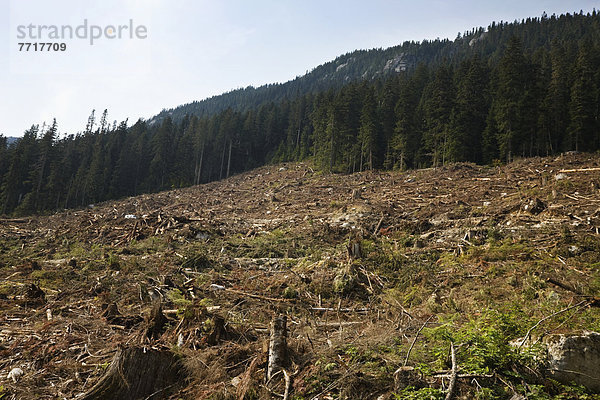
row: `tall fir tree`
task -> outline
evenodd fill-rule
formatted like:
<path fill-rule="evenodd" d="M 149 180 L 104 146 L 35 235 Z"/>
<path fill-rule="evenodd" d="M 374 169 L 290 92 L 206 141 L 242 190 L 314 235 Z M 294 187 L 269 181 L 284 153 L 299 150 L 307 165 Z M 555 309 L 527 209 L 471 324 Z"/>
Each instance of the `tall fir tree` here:
<path fill-rule="evenodd" d="M 598 98 L 596 84 L 594 77 L 595 70 L 592 65 L 592 48 L 589 42 L 584 41 L 580 47 L 575 70 L 575 77 L 573 85 L 571 89 L 571 101 L 569 106 L 570 118 L 570 123 L 568 127 L 568 137 L 570 149 L 578 151 L 585 149 L 598 148 L 598 142 L 597 123 L 596 118 L 598 106 L 597 100 Z"/>
<path fill-rule="evenodd" d="M 498 68 L 498 80 L 494 104 L 497 126 L 498 144 L 501 157 L 510 162 L 522 149 L 524 144 L 528 143 L 525 126 L 526 100 L 531 82 L 529 76 L 530 66 L 524 55 L 521 42 L 517 37 L 513 36 L 509 41 Z"/>
<path fill-rule="evenodd" d="M 423 106 L 425 121 L 424 142 L 430 155 L 432 165 L 435 167 L 445 164 L 449 159 L 449 145 L 452 140 L 450 126 L 451 117 L 454 103 L 455 90 L 453 80 L 453 72 L 451 68 L 443 65 L 437 71 L 425 91 L 423 101 Z"/>
<path fill-rule="evenodd" d="M 457 72 L 457 97 L 451 123 L 451 141 L 448 151 L 448 158 L 452 161 L 469 161 L 481 163 L 483 159 L 482 139 L 490 106 L 488 89 L 489 79 L 487 68 L 478 56 L 465 62 Z"/>
<path fill-rule="evenodd" d="M 377 146 L 380 144 L 379 129 L 377 118 L 377 109 L 375 99 L 375 95 L 371 89 L 365 89 L 366 93 L 360 116 L 360 125 L 358 138 L 360 145 L 360 171 L 364 170 L 366 165 L 368 169 L 372 170 L 377 162 L 374 158 L 378 155 Z"/>

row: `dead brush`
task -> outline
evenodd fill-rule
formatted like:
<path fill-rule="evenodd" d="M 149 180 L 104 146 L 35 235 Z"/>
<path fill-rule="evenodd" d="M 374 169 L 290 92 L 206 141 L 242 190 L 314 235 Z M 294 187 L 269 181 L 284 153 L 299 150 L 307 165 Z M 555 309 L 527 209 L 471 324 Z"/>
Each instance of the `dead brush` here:
<path fill-rule="evenodd" d="M 190 382 L 188 388 L 198 395 L 215 395 L 219 393 L 227 396 L 219 398 L 236 398 L 237 387 L 232 384 L 232 379 L 239 377 L 235 382 L 238 387 L 241 383 L 246 386 L 248 391 L 258 382 L 264 379 L 264 366 L 266 362 L 266 357 L 258 343 L 252 343 L 240 345 L 235 343 L 228 343 L 221 346 L 208 348 L 201 352 L 184 349 L 182 353 L 184 357 L 183 365 L 188 374 Z"/>

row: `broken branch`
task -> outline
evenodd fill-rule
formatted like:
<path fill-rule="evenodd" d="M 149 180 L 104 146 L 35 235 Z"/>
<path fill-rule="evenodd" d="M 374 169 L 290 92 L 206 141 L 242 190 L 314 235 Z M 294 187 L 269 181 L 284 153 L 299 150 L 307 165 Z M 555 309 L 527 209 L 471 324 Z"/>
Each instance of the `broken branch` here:
<path fill-rule="evenodd" d="M 455 351 L 454 343 L 452 341 L 451 343 L 451 350 L 452 370 L 450 380 L 450 382 L 445 400 L 451 400 L 454 396 L 455 389 L 457 377 L 457 365 Z"/>
<path fill-rule="evenodd" d="M 423 324 L 419 329 L 415 335 L 415 336 L 407 353 L 403 366 L 406 366 L 408 362 L 411 352 L 416 342 L 421 331 L 425 328 L 426 324 L 430 321 L 433 316 L 432 314 Z"/>
<path fill-rule="evenodd" d="M 556 316 L 572 309 L 577 308 L 584 305 L 587 306 L 588 300 L 584 300 L 576 304 L 565 308 L 556 312 L 545 317 L 540 320 L 529 329 L 519 345 L 518 348 L 519 350 L 523 346 L 529 337 L 532 331 L 545 321 Z"/>

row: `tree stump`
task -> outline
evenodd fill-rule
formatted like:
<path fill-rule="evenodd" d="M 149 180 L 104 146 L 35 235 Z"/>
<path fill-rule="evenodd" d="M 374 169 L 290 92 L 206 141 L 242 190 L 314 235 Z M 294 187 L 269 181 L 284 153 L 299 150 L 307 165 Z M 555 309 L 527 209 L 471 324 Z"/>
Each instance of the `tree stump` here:
<path fill-rule="evenodd" d="M 142 322 L 143 318 L 139 316 L 123 316 L 118 309 L 117 304 L 113 302 L 114 303 L 104 304 L 102 306 L 103 311 L 102 315 L 106 320 L 109 324 L 122 326 L 127 329 Z"/>
<path fill-rule="evenodd" d="M 225 328 L 225 322 L 224 318 L 218 315 L 214 315 L 212 319 L 214 325 L 212 330 L 207 337 L 207 344 L 214 345 L 218 344 L 221 339 L 227 337 L 227 332 Z"/>
<path fill-rule="evenodd" d="M 38 286 L 32 283 L 27 286 L 23 297 L 24 301 L 24 305 L 29 306 L 38 306 L 46 303 L 45 292 Z"/>
<path fill-rule="evenodd" d="M 269 346 L 267 380 L 271 380 L 274 375 L 287 365 L 288 361 L 287 338 L 287 317 L 283 315 L 273 317 L 271 324 L 271 330 Z"/>
<path fill-rule="evenodd" d="M 164 351 L 140 347 L 131 347 L 127 348 L 119 348 L 104 376 L 86 393 L 79 399 L 84 400 L 132 400 L 152 398 L 153 393 L 157 398 L 165 398 L 165 392 L 182 380 L 181 366 L 177 357 L 169 351 Z"/>
<path fill-rule="evenodd" d="M 154 303 L 154 304 L 149 317 L 147 321 L 147 326 L 145 334 L 146 337 L 151 340 L 159 338 L 162 335 L 164 328 L 168 321 L 164 315 L 162 311 L 162 304 L 158 301 Z"/>

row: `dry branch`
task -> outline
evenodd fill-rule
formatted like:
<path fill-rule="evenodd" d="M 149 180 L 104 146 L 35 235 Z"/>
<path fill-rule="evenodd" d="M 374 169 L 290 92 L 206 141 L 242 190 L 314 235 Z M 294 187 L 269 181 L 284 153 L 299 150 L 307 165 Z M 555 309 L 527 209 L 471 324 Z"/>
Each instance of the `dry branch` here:
<path fill-rule="evenodd" d="M 425 328 L 426 324 L 430 321 L 433 316 L 432 314 L 426 321 L 425 321 L 416 333 L 414 338 L 408 351 L 404 362 L 403 366 L 406 366 L 408 362 L 410 355 L 415 344 L 421 331 Z"/>
<path fill-rule="evenodd" d="M 546 281 L 564 289 L 578 295 L 583 295 L 580 291 L 573 287 L 569 285 L 550 277 L 546 279 Z"/>
<path fill-rule="evenodd" d="M 384 219 L 384 215 L 382 215 L 377 224 L 374 230 L 373 235 L 376 237 L 382 224 Z"/>
<path fill-rule="evenodd" d="M 370 311 L 370 309 L 368 308 L 338 308 L 318 307 L 311 307 L 312 312 L 313 311 L 328 312 L 326 311 L 333 312 L 362 313 L 366 313 Z"/>
<path fill-rule="evenodd" d="M 445 399 L 446 400 L 451 400 L 454 396 L 455 389 L 456 385 L 457 375 L 457 371 L 458 369 L 456 360 L 455 347 L 453 342 L 451 342 L 451 352 L 452 370 L 450 378 L 450 382 L 447 393 Z"/>
<path fill-rule="evenodd" d="M 571 169 L 565 169 L 559 170 L 559 173 L 572 173 L 583 172 L 600 171 L 600 167 L 594 167 L 592 168 Z"/>
<path fill-rule="evenodd" d="M 30 220 L 24 219 L 0 219 L 0 223 L 28 223 L 29 221 Z"/>
<path fill-rule="evenodd" d="M 284 368 L 283 370 L 284 377 L 285 383 L 285 389 L 283 397 L 283 400 L 288 400 L 289 398 L 291 387 L 291 378 L 290 376 Z"/>
<path fill-rule="evenodd" d="M 584 305 L 584 303 L 587 307 L 588 300 L 584 300 L 576 304 L 565 308 L 556 312 L 545 317 L 540 320 L 529 329 L 519 345 L 518 348 L 519 349 L 525 344 L 530 335 L 532 331 L 542 323 L 547 320 L 572 309 L 577 308 Z"/>
<path fill-rule="evenodd" d="M 248 293 L 233 289 L 224 289 L 225 291 L 245 296 L 253 298 L 265 300 L 269 301 L 282 302 L 288 302 L 291 300 L 289 299 L 279 298 L 275 298 Z"/>
<path fill-rule="evenodd" d="M 339 328 L 349 326 L 360 325 L 366 323 L 362 321 L 338 321 L 336 322 L 318 322 L 315 326 L 322 328 Z"/>

